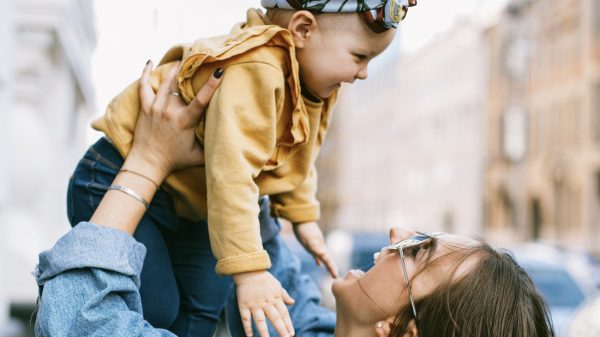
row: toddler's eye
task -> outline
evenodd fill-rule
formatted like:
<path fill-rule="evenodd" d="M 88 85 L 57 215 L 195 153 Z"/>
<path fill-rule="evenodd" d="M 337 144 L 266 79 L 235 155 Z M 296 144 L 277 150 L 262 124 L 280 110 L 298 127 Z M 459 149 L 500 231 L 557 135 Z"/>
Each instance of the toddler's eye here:
<path fill-rule="evenodd" d="M 354 54 L 355 59 L 357 62 L 361 62 L 367 59 L 367 56 L 363 54 Z"/>

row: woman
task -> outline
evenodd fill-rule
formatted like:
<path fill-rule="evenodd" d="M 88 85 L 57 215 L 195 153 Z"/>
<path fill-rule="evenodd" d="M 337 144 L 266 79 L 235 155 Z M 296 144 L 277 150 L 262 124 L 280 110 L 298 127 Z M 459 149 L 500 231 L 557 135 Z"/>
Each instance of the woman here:
<path fill-rule="evenodd" d="M 333 284 L 333 290 L 336 300 L 338 317 L 336 335 L 343 336 L 372 336 L 374 321 L 376 336 L 450 336 L 529 337 L 554 336 L 545 302 L 525 272 L 507 252 L 500 252 L 485 244 L 465 237 L 443 233 L 431 234 L 419 234 L 394 227 L 390 232 L 390 241 L 397 243 L 389 247 L 384 247 L 376 259 L 374 266 L 368 273 L 351 272 Z"/>
<path fill-rule="evenodd" d="M 143 319 L 139 293 L 140 273 L 146 248 L 131 237 L 156 190 L 155 182 L 161 183 L 172 170 L 203 163 L 201 148 L 194 142 L 193 128 L 218 84 L 218 78 L 211 78 L 188 108 L 176 97 L 169 94 L 174 88 L 173 76 L 162 84 L 155 96 L 148 84 L 148 66 L 140 82 L 142 110 L 136 129 L 133 147 L 123 166 L 143 175 L 118 175 L 112 185 L 121 187 L 107 192 L 89 223 L 81 223 L 60 239 L 52 250 L 40 254 L 40 262 L 34 274 L 40 287 L 40 299 L 36 330 L 37 336 L 173 336 L 172 332 L 154 328 Z M 390 234 L 391 246 L 382 249 L 373 268 L 366 274 L 354 271 L 334 282 L 333 291 L 337 301 L 337 323 L 335 336 L 478 336 L 523 336 L 532 337 L 553 336 L 545 304 L 522 269 L 507 255 L 476 241 L 447 234 L 421 234 L 395 228 Z M 322 329 L 321 335 L 333 335 L 332 329 Z M 309 312 L 315 308 L 302 306 L 297 310 Z M 297 336 L 309 335 L 296 329 Z"/>

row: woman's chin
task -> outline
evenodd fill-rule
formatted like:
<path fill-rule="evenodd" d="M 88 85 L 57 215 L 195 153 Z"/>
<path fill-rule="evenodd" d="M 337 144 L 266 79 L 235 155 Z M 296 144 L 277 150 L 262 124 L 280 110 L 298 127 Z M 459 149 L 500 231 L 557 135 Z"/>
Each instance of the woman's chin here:
<path fill-rule="evenodd" d="M 352 283 L 363 277 L 365 273 L 364 271 L 357 269 L 352 269 L 354 270 L 350 270 L 341 278 L 335 279 L 332 284 L 332 290 L 335 296 L 335 289 L 346 284 Z"/>
<path fill-rule="evenodd" d="M 365 273 L 363 270 L 358 269 L 354 269 L 348 271 L 345 277 L 352 277 L 358 279 L 362 277 Z"/>

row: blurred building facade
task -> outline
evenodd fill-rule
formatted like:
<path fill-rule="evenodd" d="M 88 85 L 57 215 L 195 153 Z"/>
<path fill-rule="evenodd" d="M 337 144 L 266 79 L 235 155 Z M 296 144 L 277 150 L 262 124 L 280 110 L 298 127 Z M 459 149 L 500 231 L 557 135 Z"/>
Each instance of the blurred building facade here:
<path fill-rule="evenodd" d="M 10 3 L 3 0 L 0 4 L 0 13 L 2 13 L 0 23 L 0 50 L 7 51 L 11 45 L 10 36 L 10 32 L 12 16 L 12 7 Z M 3 66 L 0 69 L 0 111 L 7 111 L 8 105 L 8 89 L 7 85 L 9 76 L 10 63 L 12 59 L 7 53 L 0 53 L 0 62 Z M 3 272 L 0 275 L 0 337 L 3 333 L 3 327 L 7 327 L 9 315 L 9 307 L 8 294 L 6 290 L 8 279 L 8 275 Z M 7 206 L 7 195 L 6 190 L 7 176 L 5 172 L 4 167 L 0 167 L 0 213 Z M 0 267 L 5 266 L 6 255 L 4 253 L 4 249 L 0 248 Z M 0 232 L 0 247 L 6 247 L 6 237 Z M 0 223 L 0 231 L 5 225 Z"/>
<path fill-rule="evenodd" d="M 478 235 L 482 233 L 484 150 L 485 75 L 483 40 L 480 25 L 467 19 L 457 22 L 454 28 L 435 39 L 416 54 L 403 58 L 392 58 L 386 65 L 371 73 L 368 81 L 345 88 L 334 117 L 332 126 L 319 161 L 320 187 L 319 192 L 323 210 L 323 223 L 332 227 L 356 231 L 381 231 L 392 225 L 402 225 L 425 231 L 442 230 Z"/>
<path fill-rule="evenodd" d="M 489 73 L 487 125 L 488 138 L 487 151 L 490 155 L 486 171 L 485 193 L 486 235 L 501 243 L 523 240 L 539 239 L 600 253 L 600 0 L 524 0 L 511 2 L 497 23 L 488 28 L 485 35 L 489 58 Z"/>
<path fill-rule="evenodd" d="M 93 93 L 90 75 L 91 53 L 95 44 L 94 19 L 90 0 L 3 0 L 0 4 L 0 62 L 0 105 L 4 120 L 0 125 L 0 257 L 0 314 L 6 318 L 6 308 L 11 304 L 33 304 L 37 295 L 37 288 L 31 274 L 41 250 L 50 248 L 57 238 L 68 229 L 65 201 L 68 178 L 86 143 L 85 133 L 87 121 L 93 109 Z"/>

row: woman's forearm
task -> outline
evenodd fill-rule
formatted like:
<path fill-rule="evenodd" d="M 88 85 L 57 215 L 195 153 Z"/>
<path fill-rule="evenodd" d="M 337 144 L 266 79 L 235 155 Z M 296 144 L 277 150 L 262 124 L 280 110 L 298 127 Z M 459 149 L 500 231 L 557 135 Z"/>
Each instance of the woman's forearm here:
<path fill-rule="evenodd" d="M 146 206 L 134 197 L 122 191 L 116 190 L 108 190 L 90 220 L 91 222 L 105 227 L 114 228 L 128 233 L 132 235 L 135 231 L 146 210 Z M 125 161 L 122 168 L 126 170 L 119 173 L 113 182 L 111 186 L 120 186 L 129 189 L 149 203 L 151 202 L 157 190 L 157 185 L 160 185 L 167 175 L 161 167 L 150 162 L 134 151 L 132 151 Z"/>

